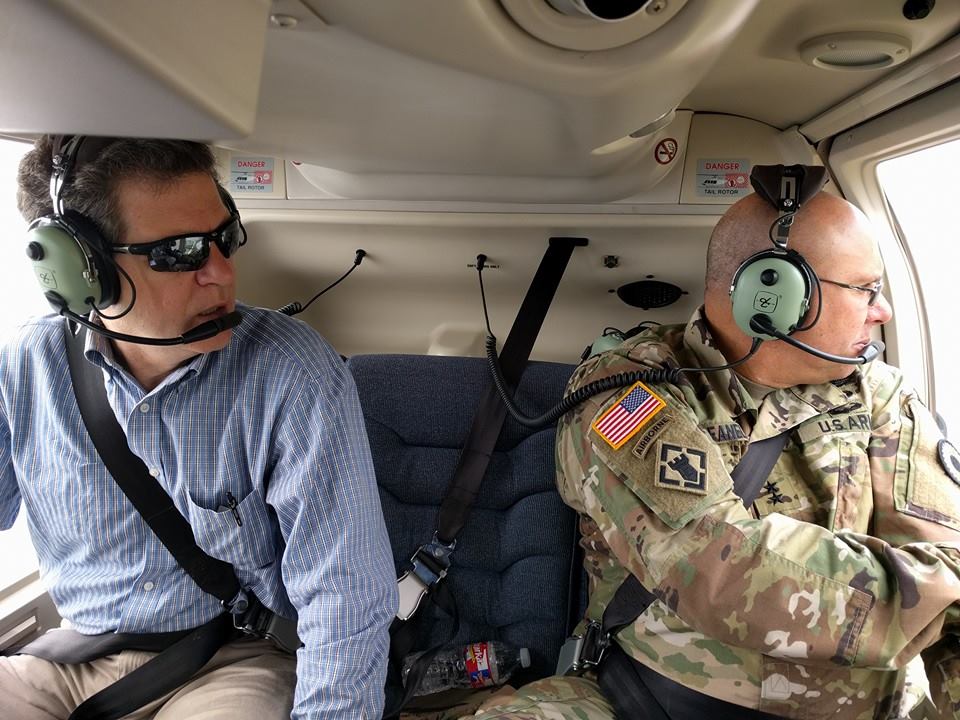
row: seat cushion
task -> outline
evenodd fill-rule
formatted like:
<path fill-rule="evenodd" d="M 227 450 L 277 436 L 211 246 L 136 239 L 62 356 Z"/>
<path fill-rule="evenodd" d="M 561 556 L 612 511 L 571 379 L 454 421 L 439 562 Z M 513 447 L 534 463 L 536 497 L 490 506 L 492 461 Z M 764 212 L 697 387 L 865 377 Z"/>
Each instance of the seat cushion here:
<path fill-rule="evenodd" d="M 525 677 L 542 677 L 553 673 L 559 648 L 571 628 L 571 617 L 580 603 L 581 575 L 576 548 L 576 514 L 563 503 L 555 487 L 554 426 L 531 431 L 507 417 L 468 521 L 459 535 L 446 582 L 456 602 L 461 625 L 455 639 L 462 643 L 496 639 L 531 650 L 532 667 Z M 487 362 L 480 358 L 397 355 L 352 356 L 347 363 L 356 381 L 371 446 L 380 495 L 398 574 L 409 568 L 409 559 L 419 546 L 430 541 L 437 526 L 438 511 L 471 425 L 480 398 L 490 384 Z M 538 415 L 559 402 L 574 367 L 564 363 L 529 363 L 519 384 L 515 401 L 527 415 Z M 421 650 L 445 639 L 452 626 L 450 618 L 429 602 L 415 620 L 419 623 L 417 647 Z"/>

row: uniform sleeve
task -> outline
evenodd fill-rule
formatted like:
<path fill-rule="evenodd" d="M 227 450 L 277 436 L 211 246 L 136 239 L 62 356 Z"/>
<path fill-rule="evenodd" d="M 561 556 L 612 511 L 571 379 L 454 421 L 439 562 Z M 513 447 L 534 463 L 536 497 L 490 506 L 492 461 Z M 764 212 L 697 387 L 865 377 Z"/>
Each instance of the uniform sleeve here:
<path fill-rule="evenodd" d="M 960 554 L 956 543 L 913 542 L 896 546 L 880 538 L 827 529 L 778 514 L 755 520 L 733 491 L 733 485 L 716 444 L 699 428 L 693 411 L 673 396 L 664 394 L 665 406 L 650 417 L 629 440 L 616 448 L 604 435 L 602 422 L 622 393 L 595 397 L 562 420 L 558 438 L 561 491 L 579 511 L 591 517 L 619 562 L 692 628 L 728 644 L 753 649 L 770 656 L 809 662 L 896 669 L 940 638 L 946 628 L 957 629 L 960 592 Z"/>
<path fill-rule="evenodd" d="M 882 403 L 874 412 L 874 431 L 869 450 L 870 468 L 874 499 L 874 535 L 896 545 L 919 541 L 953 544 L 960 543 L 960 458 L 955 449 L 943 436 L 932 415 L 912 391 L 900 391 L 898 387 L 888 401 Z"/>
<path fill-rule="evenodd" d="M 304 646 L 298 651 L 294 720 L 381 717 L 389 640 L 388 629 L 397 609 L 395 573 L 355 386 L 341 363 L 335 363 L 332 376 L 326 383 L 304 382 L 285 411 L 277 442 L 280 454 L 269 483 L 268 502 L 276 510 L 286 545 L 282 561 L 283 582 L 298 613 L 298 631 Z"/>
<path fill-rule="evenodd" d="M 902 391 L 898 383 L 894 392 L 879 392 L 880 398 L 889 397 L 889 401 L 878 403 L 873 420 L 876 427 L 869 451 L 874 505 L 874 534 L 892 544 L 901 545 L 924 541 L 955 549 L 960 543 L 960 456 L 942 434 L 932 415 L 911 390 Z M 960 638 L 954 634 L 946 636 L 922 652 L 932 700 L 937 708 L 954 711 L 948 717 L 960 717 Z"/>

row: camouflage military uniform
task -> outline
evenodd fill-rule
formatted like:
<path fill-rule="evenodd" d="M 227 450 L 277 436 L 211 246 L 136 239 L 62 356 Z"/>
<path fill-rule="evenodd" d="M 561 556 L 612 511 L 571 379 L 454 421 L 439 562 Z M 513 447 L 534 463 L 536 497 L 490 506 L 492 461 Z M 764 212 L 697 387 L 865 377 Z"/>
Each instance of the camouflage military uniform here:
<path fill-rule="evenodd" d="M 649 385 L 650 395 L 661 400 L 625 439 L 603 424 L 628 392 L 626 388 L 595 396 L 562 419 L 558 432 L 558 485 L 563 498 L 579 512 L 591 589 L 588 617 L 598 619 L 629 571 L 660 598 L 616 639 L 633 658 L 684 686 L 725 701 L 789 718 L 960 718 L 960 461 L 926 410 L 892 367 L 876 362 L 839 382 L 773 391 L 758 406 L 732 371 L 688 374 L 679 386 Z M 571 381 L 571 390 L 620 372 L 662 366 L 711 366 L 724 364 L 699 310 L 687 325 L 657 328 L 581 365 Z M 594 682 L 553 678 L 526 687 L 514 702 L 486 708 L 482 718 L 609 718 Z M 732 488 L 730 474 L 751 441 L 772 436 L 792 427 L 789 442 L 753 507 L 745 509 Z M 551 710 L 539 713 L 536 700 L 547 694 Z"/>

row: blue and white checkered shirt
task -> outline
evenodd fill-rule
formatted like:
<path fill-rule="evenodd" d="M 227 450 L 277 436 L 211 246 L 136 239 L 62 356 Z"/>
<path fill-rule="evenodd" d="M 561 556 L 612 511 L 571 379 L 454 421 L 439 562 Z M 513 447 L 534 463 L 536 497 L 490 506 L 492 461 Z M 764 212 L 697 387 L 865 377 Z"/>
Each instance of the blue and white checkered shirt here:
<path fill-rule="evenodd" d="M 269 608 L 290 618 L 297 612 L 299 634 L 305 646 L 299 651 L 294 718 L 379 718 L 382 711 L 389 627 L 397 606 L 395 573 L 355 386 L 340 357 L 306 324 L 271 311 L 240 306 L 244 318 L 226 349 L 195 357 L 148 393 L 114 360 L 110 345 L 99 336 L 88 334 L 85 357 L 103 369 L 108 397 L 133 451 L 141 458 L 191 524 L 197 542 L 208 554 L 232 563 L 240 580 Z M 222 612 L 217 599 L 201 591 L 172 558 L 108 474 L 85 431 L 72 390 L 60 319 L 52 316 L 31 321 L 0 352 L 0 529 L 10 528 L 23 501 L 44 581 L 62 616 L 83 633 L 170 631 L 198 626 Z M 237 523 L 229 496 L 236 500 Z"/>

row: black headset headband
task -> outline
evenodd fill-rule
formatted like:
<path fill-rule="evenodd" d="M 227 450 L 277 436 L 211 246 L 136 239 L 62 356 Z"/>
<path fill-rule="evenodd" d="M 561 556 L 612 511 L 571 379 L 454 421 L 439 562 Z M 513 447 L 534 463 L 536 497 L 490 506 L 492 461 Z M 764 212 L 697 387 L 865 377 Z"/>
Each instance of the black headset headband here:
<path fill-rule="evenodd" d="M 774 207 L 779 212 L 778 217 L 770 229 L 770 238 L 777 250 L 786 250 L 789 234 L 796 212 L 804 204 L 821 190 L 826 180 L 826 172 L 824 167 L 797 165 L 787 165 L 755 166 L 750 175 L 751 184 L 758 195 Z"/>
<path fill-rule="evenodd" d="M 801 206 L 807 202 L 821 190 L 826 180 L 826 172 L 825 167 L 797 165 L 786 166 L 782 165 L 758 165 L 753 168 L 750 177 L 751 184 L 757 194 L 781 212 L 794 212 Z"/>
<path fill-rule="evenodd" d="M 75 174 L 79 169 L 99 156 L 105 148 L 116 142 L 119 138 L 107 137 L 75 136 L 52 136 L 52 167 L 50 191 L 54 214 L 62 215 L 64 211 L 60 199 L 64 188 L 71 174 Z"/>

